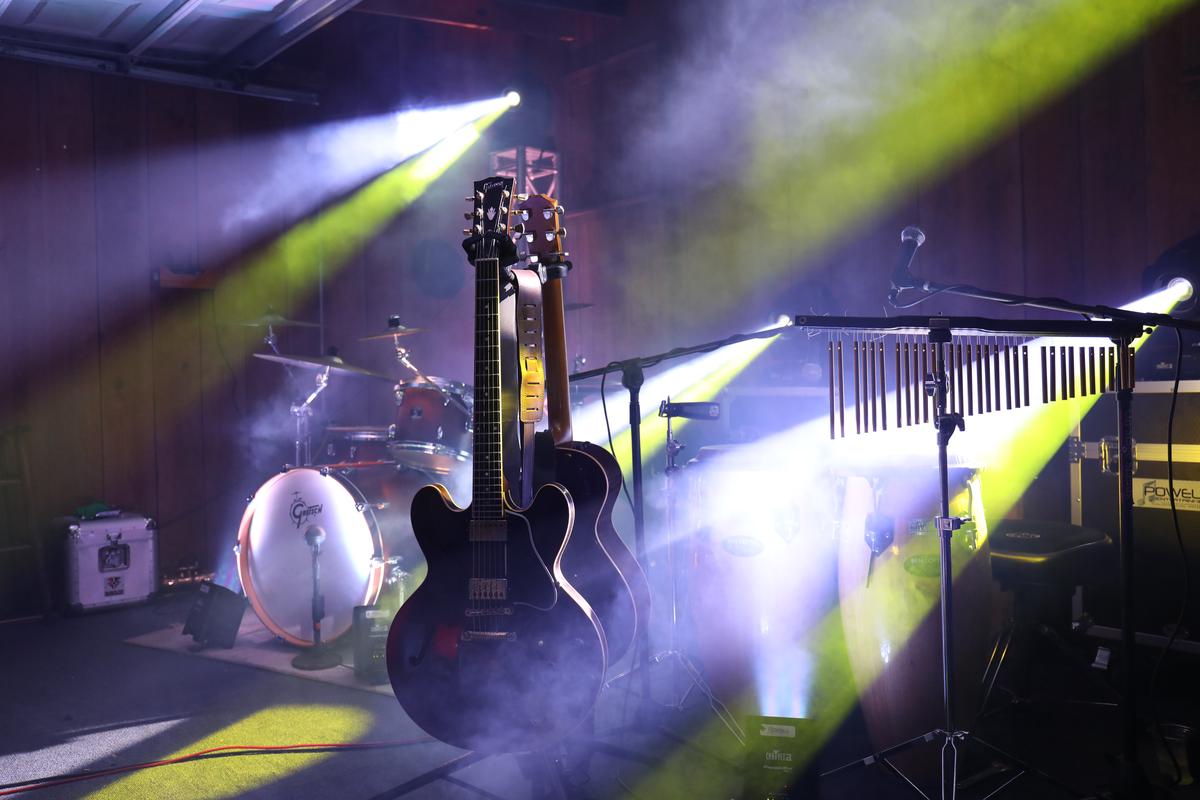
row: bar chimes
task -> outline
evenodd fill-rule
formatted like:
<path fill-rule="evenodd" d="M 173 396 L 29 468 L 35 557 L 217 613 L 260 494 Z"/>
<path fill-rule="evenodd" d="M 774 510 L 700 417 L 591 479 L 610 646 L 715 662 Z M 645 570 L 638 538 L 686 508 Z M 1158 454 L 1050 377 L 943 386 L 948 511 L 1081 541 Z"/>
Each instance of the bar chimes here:
<path fill-rule="evenodd" d="M 1134 348 L 1107 344 L 1055 344 L 1053 339 L 981 334 L 960 336 L 944 346 L 945 367 L 951 410 L 967 417 L 1096 395 L 1117 389 L 1118 375 L 1130 386 L 1134 372 Z M 934 412 L 928 386 L 936 361 L 935 346 L 924 335 L 845 330 L 830 333 L 827 347 L 830 438 L 846 437 L 848 424 L 852 435 L 886 430 L 896 428 L 929 423 Z"/>

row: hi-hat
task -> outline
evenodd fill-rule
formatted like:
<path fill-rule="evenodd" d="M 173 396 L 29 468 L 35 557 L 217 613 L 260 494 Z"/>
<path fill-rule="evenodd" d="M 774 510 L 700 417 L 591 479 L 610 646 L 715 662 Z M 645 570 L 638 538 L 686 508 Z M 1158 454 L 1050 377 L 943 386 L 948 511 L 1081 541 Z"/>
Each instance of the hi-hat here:
<path fill-rule="evenodd" d="M 398 316 L 393 315 L 388 318 L 388 325 L 386 329 L 379 333 L 373 334 L 360 338 L 359 341 L 367 341 L 391 339 L 395 337 L 411 335 L 422 332 L 426 329 L 420 328 L 408 327 L 401 324 Z"/>
<path fill-rule="evenodd" d="M 390 383 L 395 383 L 394 377 L 389 375 L 349 364 L 337 356 L 303 356 L 256 353 L 253 357 L 303 369 L 316 370 L 329 369 L 330 373 L 356 377 L 372 378 Z"/>
<path fill-rule="evenodd" d="M 254 319 L 243 321 L 226 323 L 233 326 L 258 328 L 277 327 L 302 327 L 317 328 L 321 326 L 317 323 L 309 322 L 288 319 L 276 313 L 268 313 Z"/>

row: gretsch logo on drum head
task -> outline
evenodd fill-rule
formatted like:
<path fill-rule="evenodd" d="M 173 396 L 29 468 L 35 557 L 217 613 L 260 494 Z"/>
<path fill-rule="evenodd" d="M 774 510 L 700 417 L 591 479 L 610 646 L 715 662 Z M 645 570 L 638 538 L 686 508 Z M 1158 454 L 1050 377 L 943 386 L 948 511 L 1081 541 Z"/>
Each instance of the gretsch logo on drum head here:
<path fill-rule="evenodd" d="M 290 507 L 290 517 L 297 529 L 312 519 L 320 515 L 323 510 L 323 504 L 308 505 L 301 496 L 299 492 L 293 492 L 293 500 Z"/>

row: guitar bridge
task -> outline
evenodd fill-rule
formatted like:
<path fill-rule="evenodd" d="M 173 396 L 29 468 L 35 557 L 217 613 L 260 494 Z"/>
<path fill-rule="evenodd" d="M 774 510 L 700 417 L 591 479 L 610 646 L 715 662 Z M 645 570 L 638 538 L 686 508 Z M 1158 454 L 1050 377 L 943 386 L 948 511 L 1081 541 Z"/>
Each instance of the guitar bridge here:
<path fill-rule="evenodd" d="M 494 631 L 477 631 L 463 630 L 461 637 L 462 641 L 484 641 L 497 642 L 504 641 L 508 642 L 517 640 L 517 636 L 515 632 Z"/>
<path fill-rule="evenodd" d="M 500 607 L 491 608 L 465 609 L 465 616 L 469 618 L 497 616 L 511 616 L 514 609 L 510 606 L 502 606 Z"/>
<path fill-rule="evenodd" d="M 507 599 L 507 579 L 470 578 L 468 589 L 468 599 L 475 601 L 503 601 Z"/>

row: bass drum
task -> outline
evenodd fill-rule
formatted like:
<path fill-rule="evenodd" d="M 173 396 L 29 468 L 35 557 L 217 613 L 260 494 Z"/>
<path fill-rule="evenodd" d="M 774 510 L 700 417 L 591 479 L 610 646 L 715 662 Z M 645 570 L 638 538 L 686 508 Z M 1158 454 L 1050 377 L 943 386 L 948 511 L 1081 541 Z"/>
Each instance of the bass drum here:
<path fill-rule="evenodd" d="M 840 608 L 849 660 L 872 743 L 880 749 L 944 726 L 940 608 L 940 543 L 935 521 L 940 509 L 938 469 L 922 466 L 844 478 L 838 560 Z M 980 686 L 992 638 L 991 581 L 987 527 L 977 473 L 969 468 L 950 469 L 951 516 L 969 518 L 951 538 L 953 593 L 956 724 L 960 729 L 970 729 L 980 698 Z M 904 765 L 912 770 L 930 759 L 911 760 Z"/>
<path fill-rule="evenodd" d="M 303 534 L 311 526 L 319 526 L 327 533 L 319 558 L 321 592 L 325 598 L 326 615 L 322 623 L 322 638 L 328 642 L 350 630 L 354 606 L 373 604 L 379 598 L 389 564 L 396 569 L 401 598 L 424 578 L 425 561 L 413 535 L 409 515 L 410 499 L 427 480 L 420 475 L 382 466 L 356 467 L 338 469 L 296 468 L 269 478 L 252 497 L 242 517 L 238 536 L 237 563 L 240 582 L 251 606 L 266 628 L 292 645 L 312 646 L 312 554 Z"/>

